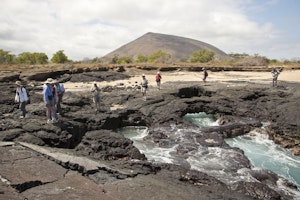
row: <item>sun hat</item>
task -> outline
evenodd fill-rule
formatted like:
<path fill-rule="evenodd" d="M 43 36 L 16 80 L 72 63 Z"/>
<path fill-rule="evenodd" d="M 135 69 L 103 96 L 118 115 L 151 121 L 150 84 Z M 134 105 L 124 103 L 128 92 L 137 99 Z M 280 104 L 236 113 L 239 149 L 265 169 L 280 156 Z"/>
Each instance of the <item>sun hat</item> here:
<path fill-rule="evenodd" d="M 159 70 L 157 73 L 158 74 L 160 74 Z"/>
<path fill-rule="evenodd" d="M 50 84 L 54 83 L 54 80 L 52 78 L 48 78 L 45 82 L 45 84 Z"/>
<path fill-rule="evenodd" d="M 98 83 L 96 82 L 95 80 L 93 83 L 94 85 Z"/>
<path fill-rule="evenodd" d="M 23 85 L 22 84 L 21 81 L 16 81 L 15 84 L 19 86 Z"/>
<path fill-rule="evenodd" d="M 143 77 L 145 77 L 145 74 L 142 74 Z"/>

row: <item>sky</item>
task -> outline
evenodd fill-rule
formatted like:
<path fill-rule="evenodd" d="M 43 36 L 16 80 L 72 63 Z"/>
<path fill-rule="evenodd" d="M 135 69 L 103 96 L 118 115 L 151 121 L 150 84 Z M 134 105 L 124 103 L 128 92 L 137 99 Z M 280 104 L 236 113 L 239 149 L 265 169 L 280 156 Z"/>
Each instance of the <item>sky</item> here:
<path fill-rule="evenodd" d="M 50 59 L 58 51 L 62 49 L 69 59 L 76 61 L 101 57 L 149 32 L 159 33 L 179 36 L 198 40 L 212 45 L 227 53 L 243 53 L 264 56 L 270 59 L 285 60 L 300 60 L 300 0 L 295 0 L 0 0 L 0 49 L 16 55 L 25 52 L 34 52 L 45 53 Z"/>

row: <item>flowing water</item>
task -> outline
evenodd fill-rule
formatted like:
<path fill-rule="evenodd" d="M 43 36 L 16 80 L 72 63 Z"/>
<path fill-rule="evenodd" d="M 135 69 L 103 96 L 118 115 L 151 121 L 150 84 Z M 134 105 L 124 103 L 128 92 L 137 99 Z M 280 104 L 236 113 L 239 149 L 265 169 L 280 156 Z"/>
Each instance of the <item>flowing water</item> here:
<path fill-rule="evenodd" d="M 289 151 L 275 144 L 264 135 L 256 133 L 249 135 L 240 136 L 232 139 L 226 139 L 226 141 L 230 146 L 242 149 L 251 162 L 254 167 L 268 169 L 296 184 L 300 189 L 300 158 L 292 155 Z M 188 162 L 192 169 L 203 171 L 223 181 L 237 181 L 242 178 L 250 180 L 251 176 L 245 176 L 235 177 L 222 171 L 233 168 L 232 162 L 236 160 L 229 160 L 237 156 L 235 151 L 223 149 L 216 147 L 198 147 L 197 151 L 193 151 L 185 161 Z M 147 127 L 126 127 L 118 131 L 124 135 L 124 136 L 131 139 L 136 147 L 150 160 L 157 162 L 170 163 L 176 163 L 176 159 L 174 156 L 179 143 L 184 143 L 184 135 L 191 132 L 191 130 L 178 129 L 174 133 L 179 140 L 178 144 L 171 147 L 165 148 L 160 147 L 156 144 L 142 139 L 149 133 Z M 188 114 L 182 118 L 195 124 L 200 127 L 216 126 L 219 124 L 214 120 L 212 115 L 208 115 L 204 113 L 197 113 L 195 114 Z"/>
<path fill-rule="evenodd" d="M 289 180 L 294 183 L 300 188 L 300 157 L 292 155 L 290 151 L 281 147 L 277 145 L 272 141 L 268 139 L 267 135 L 262 134 L 253 132 L 255 133 L 250 135 L 245 135 L 230 139 L 226 139 L 226 141 L 230 146 L 235 147 L 242 149 L 253 165 L 253 166 L 268 169 L 281 176 Z"/>

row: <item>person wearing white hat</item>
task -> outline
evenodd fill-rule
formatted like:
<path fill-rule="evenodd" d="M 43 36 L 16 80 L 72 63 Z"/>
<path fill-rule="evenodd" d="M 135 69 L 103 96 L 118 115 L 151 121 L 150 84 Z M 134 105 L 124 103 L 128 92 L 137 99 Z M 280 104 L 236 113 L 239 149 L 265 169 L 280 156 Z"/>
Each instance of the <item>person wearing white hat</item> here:
<path fill-rule="evenodd" d="M 55 112 L 54 97 L 53 90 L 51 84 L 54 84 L 54 80 L 52 78 L 48 78 L 45 82 L 45 84 L 43 88 L 43 99 L 46 106 L 46 111 L 47 123 L 56 123 L 57 121 L 55 117 L 56 113 Z"/>
<path fill-rule="evenodd" d="M 148 99 L 147 98 L 146 94 L 148 87 L 148 81 L 145 76 L 145 74 L 142 75 L 141 90 L 144 100 Z"/>
<path fill-rule="evenodd" d="M 15 83 L 17 87 L 16 90 L 15 101 L 16 103 L 20 103 L 19 108 L 21 109 L 22 115 L 21 114 L 20 118 L 27 118 L 28 116 L 28 114 L 26 110 L 26 104 L 29 99 L 29 97 L 28 97 L 26 89 L 25 89 L 20 81 L 16 81 L 16 83 Z"/>

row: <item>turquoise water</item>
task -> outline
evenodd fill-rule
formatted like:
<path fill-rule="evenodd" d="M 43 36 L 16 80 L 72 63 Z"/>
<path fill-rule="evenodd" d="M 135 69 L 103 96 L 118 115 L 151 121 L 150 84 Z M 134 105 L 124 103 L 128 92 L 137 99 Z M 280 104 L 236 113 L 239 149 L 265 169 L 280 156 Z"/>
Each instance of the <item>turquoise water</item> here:
<path fill-rule="evenodd" d="M 272 141 L 268 139 L 266 135 L 255 133 L 257 134 L 245 135 L 230 139 L 226 139 L 226 141 L 230 146 L 235 147 L 242 149 L 253 165 L 253 166 L 263 168 L 270 170 L 279 175 L 289 180 L 294 183 L 300 188 L 300 157 L 292 155 L 290 151 L 281 147 L 277 145 Z"/>
<path fill-rule="evenodd" d="M 292 155 L 291 152 L 275 144 L 273 141 L 269 140 L 267 136 L 256 132 L 255 132 L 250 135 L 239 136 L 239 137 L 224 140 L 232 147 L 237 147 L 243 150 L 248 158 L 251 162 L 254 167 L 262 168 L 267 169 L 289 180 L 294 183 L 300 188 L 300 157 Z M 187 114 L 186 116 L 182 117 L 200 127 L 207 126 L 211 126 L 216 125 L 212 115 L 208 115 L 204 113 L 198 113 L 194 114 Z"/>
<path fill-rule="evenodd" d="M 171 154 L 170 153 L 175 150 L 175 146 L 172 148 L 163 148 L 158 146 L 154 143 L 146 142 L 142 139 L 148 134 L 148 129 L 147 127 L 139 126 L 129 126 L 118 130 L 118 132 L 122 134 L 127 138 L 131 139 L 132 140 L 135 147 L 139 149 L 141 153 L 145 154 L 148 160 L 165 163 L 173 163 L 173 158 Z"/>
<path fill-rule="evenodd" d="M 200 127 L 217 126 L 218 124 L 214 119 L 213 115 L 207 114 L 203 112 L 199 112 L 201 113 L 190 113 L 186 114 L 183 118 L 184 119 L 191 122 L 192 123 Z"/>
<path fill-rule="evenodd" d="M 252 132 L 251 135 L 245 135 L 230 139 L 225 140 L 230 146 L 242 149 L 251 162 L 254 167 L 268 169 L 294 183 L 300 188 L 300 157 L 294 156 L 286 149 L 282 148 L 274 143 L 273 141 L 269 140 L 267 136 L 256 132 Z M 176 163 L 176 149 L 178 145 L 168 148 L 163 148 L 152 142 L 144 139 L 143 138 L 148 135 L 148 127 L 141 127 L 133 126 L 131 127 L 125 127 L 119 130 L 120 133 L 133 141 L 135 146 L 143 153 L 144 153 L 148 160 L 157 162 L 168 163 Z M 227 159 L 218 156 L 218 152 L 223 150 L 216 148 L 208 148 L 206 153 L 201 152 L 201 148 L 199 148 L 198 152 L 194 152 L 194 155 L 191 155 L 185 160 L 191 164 L 192 168 L 202 170 L 209 168 L 210 170 L 206 172 L 221 179 L 226 175 L 216 173 L 212 170 L 213 166 L 217 169 L 225 167 Z M 218 124 L 215 120 L 212 115 L 208 115 L 204 113 L 196 113 L 194 114 L 187 114 L 183 118 L 201 127 L 212 126 L 217 126 Z M 174 133 L 178 139 L 179 143 L 184 143 L 184 135 L 186 134 L 185 130 L 178 130 Z M 230 151 L 227 154 L 233 155 L 235 153 Z M 222 155 L 227 155 L 224 151 Z M 228 176 L 228 180 L 233 177 Z M 190 130 L 187 131 L 189 134 Z M 242 177 L 237 177 L 238 179 Z"/>

